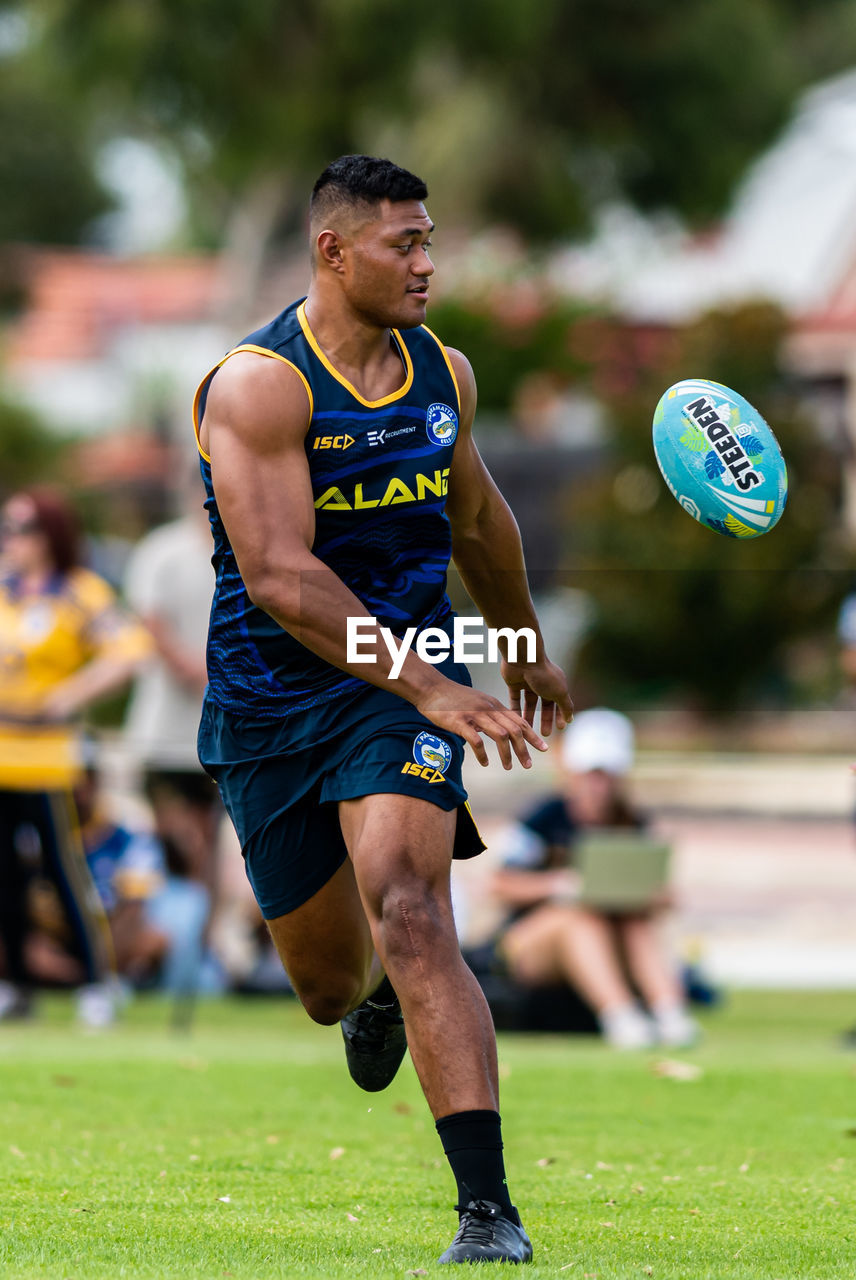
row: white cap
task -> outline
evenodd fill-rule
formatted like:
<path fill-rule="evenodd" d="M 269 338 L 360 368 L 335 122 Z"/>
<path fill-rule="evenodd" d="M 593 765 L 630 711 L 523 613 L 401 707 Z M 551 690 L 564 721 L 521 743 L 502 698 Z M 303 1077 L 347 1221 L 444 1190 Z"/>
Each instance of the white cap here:
<path fill-rule="evenodd" d="M 579 713 L 562 735 L 562 762 L 567 769 L 581 773 L 597 769 L 619 776 L 626 775 L 632 769 L 634 758 L 634 729 L 629 719 L 621 713 L 605 708 L 593 708 Z"/>

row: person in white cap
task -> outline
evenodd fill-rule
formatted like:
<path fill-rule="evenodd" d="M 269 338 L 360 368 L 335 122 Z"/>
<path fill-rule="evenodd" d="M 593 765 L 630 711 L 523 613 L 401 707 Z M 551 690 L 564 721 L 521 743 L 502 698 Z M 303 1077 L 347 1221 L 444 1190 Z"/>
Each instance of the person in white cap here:
<path fill-rule="evenodd" d="M 579 877 L 573 866 L 573 846 L 583 832 L 598 828 L 643 828 L 643 823 L 626 796 L 626 779 L 634 763 L 634 729 L 628 717 L 605 707 L 580 712 L 561 738 L 562 784 L 561 792 L 539 803 L 505 832 L 501 867 L 493 877 L 494 892 L 510 913 L 497 945 L 513 979 L 530 987 L 566 981 L 595 1012 L 605 1039 L 618 1049 L 638 1049 L 658 1043 L 683 1048 L 698 1039 L 699 1027 L 687 1013 L 678 972 L 664 949 L 657 924 L 664 902 L 653 903 L 649 908 L 623 912 L 598 910 L 579 901 Z M 637 1003 L 636 992 L 644 1000 L 644 1009 Z"/>

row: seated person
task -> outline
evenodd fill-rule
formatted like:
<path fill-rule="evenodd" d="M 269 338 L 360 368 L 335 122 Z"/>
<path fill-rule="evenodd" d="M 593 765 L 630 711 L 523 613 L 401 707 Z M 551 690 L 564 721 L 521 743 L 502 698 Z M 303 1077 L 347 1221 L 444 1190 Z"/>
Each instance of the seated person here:
<path fill-rule="evenodd" d="M 218 992 L 226 985 L 222 970 L 206 947 L 205 936 L 210 910 L 210 895 L 206 886 L 171 866 L 160 841 L 149 832 L 131 829 L 111 816 L 99 797 L 95 768 L 89 768 L 75 793 L 87 863 L 108 918 L 119 974 L 135 986 L 153 987 L 177 993 L 198 991 Z"/>
<path fill-rule="evenodd" d="M 117 972 L 135 986 L 149 985 L 157 977 L 170 947 L 169 936 L 150 922 L 147 905 L 165 888 L 166 868 L 162 847 L 155 837 L 145 831 L 131 829 L 113 818 L 100 800 L 95 769 L 90 766 L 74 792 L 81 825 L 81 832 L 88 867 L 109 923 Z"/>
<path fill-rule="evenodd" d="M 492 889 L 509 913 L 496 945 L 512 977 L 522 985 L 539 986 L 564 982 L 572 986 L 594 1011 L 605 1039 L 617 1049 L 643 1048 L 658 1042 L 675 1048 L 691 1044 L 698 1037 L 698 1025 L 688 1016 L 677 970 L 666 955 L 658 931 L 658 918 L 668 903 L 665 893 L 645 907 L 625 911 L 596 909 L 579 901 L 580 877 L 574 866 L 574 847 L 583 833 L 600 829 L 644 829 L 625 794 L 625 781 L 634 761 L 634 731 L 629 719 L 617 712 L 598 707 L 579 714 L 562 736 L 560 749 L 563 769 L 562 790 L 519 819 L 504 835 L 500 867 L 493 875 Z M 645 1002 L 645 1011 L 637 1003 L 636 994 Z"/>

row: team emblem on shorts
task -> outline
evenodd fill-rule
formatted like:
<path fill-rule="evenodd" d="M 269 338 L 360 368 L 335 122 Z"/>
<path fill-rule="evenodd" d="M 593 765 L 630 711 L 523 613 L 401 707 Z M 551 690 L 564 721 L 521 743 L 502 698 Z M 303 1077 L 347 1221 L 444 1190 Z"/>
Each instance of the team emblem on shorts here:
<path fill-rule="evenodd" d="M 454 410 L 444 403 L 434 403 L 428 407 L 426 426 L 428 438 L 434 444 L 443 446 L 452 444 L 456 438 L 458 427 L 458 419 Z"/>
<path fill-rule="evenodd" d="M 446 741 L 439 737 L 423 731 L 414 739 L 413 753 L 414 759 L 418 765 L 430 766 L 444 775 L 452 760 L 452 749 Z"/>

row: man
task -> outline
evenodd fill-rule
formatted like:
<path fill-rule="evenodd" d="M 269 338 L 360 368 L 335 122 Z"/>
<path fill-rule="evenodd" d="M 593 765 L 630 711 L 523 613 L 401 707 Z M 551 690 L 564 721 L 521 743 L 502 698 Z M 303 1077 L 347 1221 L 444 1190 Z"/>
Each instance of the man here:
<path fill-rule="evenodd" d="M 388 161 L 349 155 L 331 164 L 315 183 L 310 209 L 312 276 L 309 294 L 228 354 L 203 382 L 196 399 L 196 423 L 214 539 L 217 580 L 209 641 L 209 683 L 200 730 L 200 759 L 218 783 L 241 840 L 251 882 L 285 968 L 308 1014 L 323 1025 L 341 1020 L 351 1075 L 365 1089 L 385 1088 L 408 1048 L 457 1182 L 460 1229 L 440 1261 L 528 1261 L 533 1251 L 506 1188 L 502 1156 L 494 1031 L 486 1003 L 456 944 L 449 889 L 451 858 L 481 851 L 460 778 L 464 741 L 486 765 L 485 736 L 495 740 L 504 767 L 531 765 L 528 747 L 547 748 L 531 724 L 540 697 L 542 733 L 572 717 L 564 674 L 547 659 L 528 591 L 517 525 L 479 458 L 471 433 L 477 393 L 469 363 L 424 327 L 432 265 L 424 183 Z M 346 620 L 375 618 L 399 637 L 407 627 L 452 629 L 444 582 L 451 554 L 488 627 L 533 628 L 538 654 L 532 663 L 502 661 L 513 709 L 471 688 L 467 670 L 450 659 L 433 666 L 410 650 L 396 675 L 386 643 L 363 644 L 375 660 L 349 661 Z"/>

